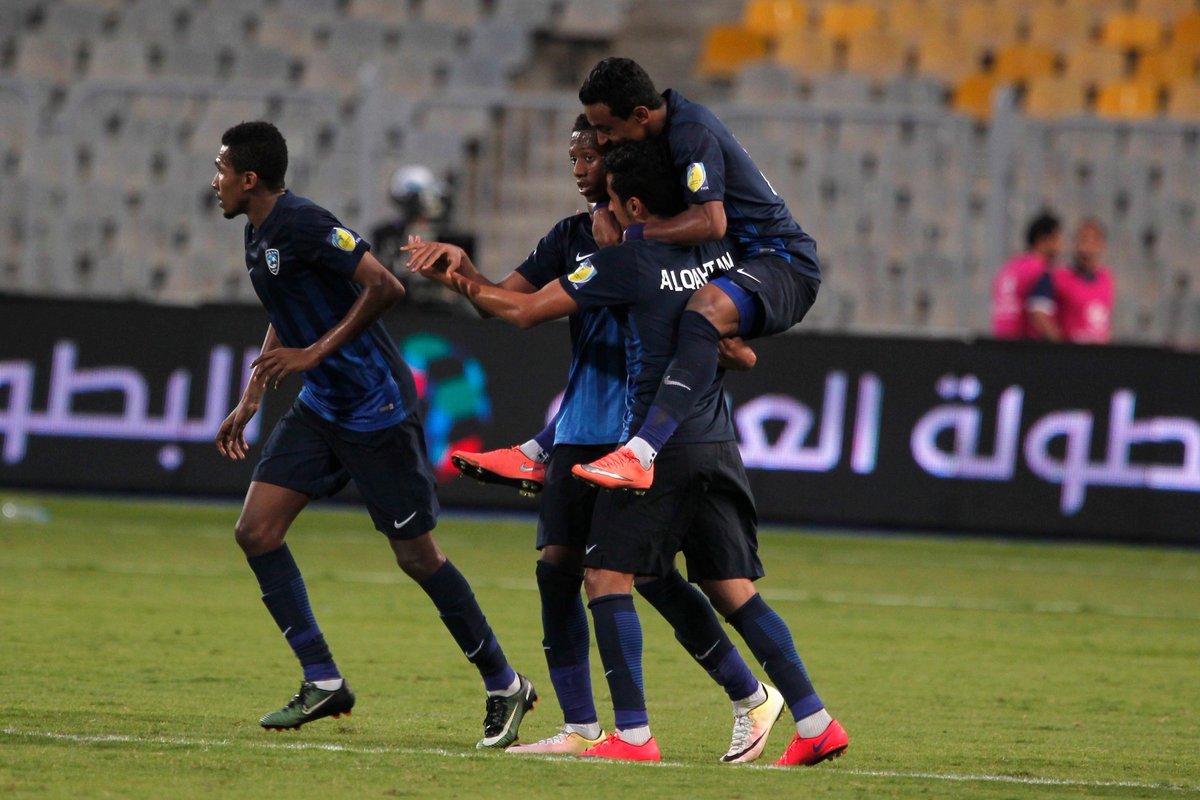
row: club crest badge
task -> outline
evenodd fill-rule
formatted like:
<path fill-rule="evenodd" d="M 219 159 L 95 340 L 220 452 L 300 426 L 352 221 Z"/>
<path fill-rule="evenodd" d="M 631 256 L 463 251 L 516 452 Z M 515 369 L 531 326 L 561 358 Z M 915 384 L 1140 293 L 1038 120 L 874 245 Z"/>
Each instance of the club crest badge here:
<path fill-rule="evenodd" d="M 265 253 L 266 264 L 269 271 L 272 275 L 276 275 L 279 273 L 280 265 L 280 255 L 278 249 L 268 249 Z"/>

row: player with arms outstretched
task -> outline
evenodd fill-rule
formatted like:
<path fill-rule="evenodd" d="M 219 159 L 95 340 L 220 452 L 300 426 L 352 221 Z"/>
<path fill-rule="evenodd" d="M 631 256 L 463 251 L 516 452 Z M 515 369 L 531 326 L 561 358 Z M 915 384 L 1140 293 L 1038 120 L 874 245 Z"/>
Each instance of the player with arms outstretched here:
<path fill-rule="evenodd" d="M 683 580 L 673 566 L 677 551 L 686 554 L 689 576 L 742 636 L 781 692 L 797 723 L 796 733 L 777 765 L 811 764 L 840 755 L 849 744 L 844 729 L 828 714 L 804 670 L 786 625 L 753 588 L 753 581 L 764 574 L 757 554 L 756 515 L 719 374 L 699 394 L 699 402 L 663 452 L 665 477 L 643 494 L 603 492 L 598 498 L 585 551 L 585 582 L 597 640 L 613 700 L 616 732 L 581 755 L 631 760 L 659 760 L 659 747 L 650 732 L 641 678 L 641 630 L 631 593 L 637 575 L 653 577 L 659 596 L 650 600 L 656 607 L 693 602 L 676 588 Z M 642 239 L 597 252 L 568 275 L 532 294 L 511 293 L 461 274 L 433 273 L 489 312 L 523 328 L 586 308 L 607 307 L 620 320 L 627 339 L 633 422 L 642 419 L 672 356 L 678 319 L 695 290 L 714 275 L 738 268 L 724 244 L 712 243 L 693 248 Z M 611 209 L 625 226 L 662 220 L 681 210 L 682 202 L 667 155 L 653 142 L 641 142 L 606 153 Z M 427 244 L 414 249 L 410 267 L 425 272 L 439 264 L 445 251 Z M 756 737 L 753 720 L 747 719 L 742 740 L 765 744 L 765 734 Z M 715 624 L 714 648 L 724 631 Z M 764 686 L 760 702 L 770 699 Z"/>
<path fill-rule="evenodd" d="M 257 465 L 234 534 L 260 584 L 264 602 L 300 662 L 304 674 L 299 691 L 287 705 L 260 718 L 265 729 L 294 729 L 319 718 L 351 713 L 356 697 L 344 680 L 312 612 L 304 581 L 283 537 L 309 500 L 337 493 L 352 478 L 362 495 L 375 526 L 387 537 L 399 567 L 427 593 L 467 659 L 479 669 L 488 695 L 484 734 L 477 747 L 505 747 L 516 741 L 520 722 L 537 698 L 532 683 L 512 670 L 466 579 L 439 549 L 432 535 L 439 509 L 419 416 L 414 378 L 379 319 L 404 291 L 398 280 L 369 252 L 369 245 L 325 209 L 286 190 L 287 146 L 282 134 L 271 123 L 258 121 L 235 125 L 223 134 L 212 185 L 227 220 L 246 214 L 245 257 L 250 279 L 271 320 L 264 343 L 240 402 L 219 428 L 215 443 L 221 454 L 237 461 L 248 455 L 244 429 L 258 409 L 264 392 L 292 373 L 305 374 L 299 397 L 270 434 Z"/>

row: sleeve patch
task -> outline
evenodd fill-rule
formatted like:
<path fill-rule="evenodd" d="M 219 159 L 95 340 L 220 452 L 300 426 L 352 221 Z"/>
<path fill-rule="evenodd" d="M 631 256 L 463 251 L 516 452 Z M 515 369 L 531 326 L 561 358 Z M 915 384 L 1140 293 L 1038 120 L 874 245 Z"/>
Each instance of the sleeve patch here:
<path fill-rule="evenodd" d="M 703 162 L 697 162 L 692 164 L 688 167 L 687 174 L 687 186 L 690 191 L 694 193 L 708 188 L 707 174 Z"/>
<path fill-rule="evenodd" d="M 338 227 L 334 227 L 331 232 L 328 240 L 330 244 L 339 249 L 348 252 L 353 252 L 359 240 L 353 233 L 343 228 Z"/>
<path fill-rule="evenodd" d="M 587 283 L 594 278 L 597 272 L 589 259 L 585 259 L 567 276 L 568 280 L 575 286 L 581 286 Z"/>

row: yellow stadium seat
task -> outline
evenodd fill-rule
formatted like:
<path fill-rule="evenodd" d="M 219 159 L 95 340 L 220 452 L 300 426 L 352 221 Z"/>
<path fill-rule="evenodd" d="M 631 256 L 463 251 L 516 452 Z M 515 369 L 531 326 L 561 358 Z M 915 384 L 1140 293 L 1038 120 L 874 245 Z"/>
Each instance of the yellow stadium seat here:
<path fill-rule="evenodd" d="M 764 58 L 767 53 L 767 43 L 765 38 L 738 25 L 721 24 L 712 26 L 707 32 L 697 67 L 697 71 L 701 77 L 709 79 L 731 79 L 743 63 Z"/>
<path fill-rule="evenodd" d="M 1031 10 L 1028 20 L 1028 38 L 1030 42 L 1059 48 L 1083 42 L 1089 39 L 1093 31 L 1093 11 L 1085 6 L 1059 5 L 1045 2 L 1038 5 Z"/>
<path fill-rule="evenodd" d="M 1136 79 L 1166 84 L 1186 80 L 1194 80 L 1197 74 L 1198 55 L 1195 50 L 1172 45 L 1165 49 L 1146 52 L 1140 55 L 1135 74 Z"/>
<path fill-rule="evenodd" d="M 1184 48 L 1194 52 L 1200 53 L 1200 10 L 1179 16 L 1172 25 L 1171 43 L 1173 47 Z"/>
<path fill-rule="evenodd" d="M 1184 13 L 1195 8 L 1195 4 L 1190 0 L 1135 0 L 1133 7 L 1134 13 L 1154 17 L 1164 22 L 1169 22 Z"/>
<path fill-rule="evenodd" d="M 997 54 L 993 71 L 997 79 L 1004 81 L 1026 81 L 1032 78 L 1050 75 L 1055 71 L 1056 56 L 1054 51 L 1047 46 L 1029 43 L 1014 43 L 1001 48 Z"/>
<path fill-rule="evenodd" d="M 1200 120 L 1200 84 L 1193 80 L 1175 82 L 1168 87 L 1167 113 L 1171 118 L 1187 120 Z"/>
<path fill-rule="evenodd" d="M 952 98 L 952 108 L 956 111 L 981 120 L 990 118 L 992 110 L 992 95 L 998 83 L 994 75 L 983 73 L 976 73 L 960 81 L 955 87 Z"/>
<path fill-rule="evenodd" d="M 1082 45 L 1065 52 L 1064 75 L 1091 85 L 1115 82 L 1126 76 L 1126 59 L 1124 53 L 1101 45 Z"/>
<path fill-rule="evenodd" d="M 1030 116 L 1049 119 L 1084 114 L 1087 109 L 1087 89 L 1085 84 L 1077 80 L 1059 76 L 1043 76 L 1032 78 L 1027 84 L 1024 100 L 1024 110 Z"/>
<path fill-rule="evenodd" d="M 843 2 L 831 2 L 823 8 L 821 14 L 821 31 L 836 39 L 844 40 L 856 34 L 878 27 L 880 16 L 876 8 L 865 3 Z"/>
<path fill-rule="evenodd" d="M 775 42 L 784 31 L 801 29 L 806 26 L 808 11 L 806 5 L 798 0 L 750 0 L 743 11 L 743 26 L 748 30 Z"/>
<path fill-rule="evenodd" d="M 1102 24 L 1101 41 L 1108 46 L 1127 49 L 1146 50 L 1157 46 L 1162 42 L 1163 30 L 1162 22 L 1153 17 L 1139 14 L 1119 13 L 1107 17 Z"/>
<path fill-rule="evenodd" d="M 914 45 L 931 38 L 950 38 L 954 35 L 951 28 L 949 15 L 944 4 L 927 0 L 893 0 L 888 3 L 883 28 L 894 36 Z"/>
<path fill-rule="evenodd" d="M 1131 80 L 1106 84 L 1101 87 L 1096 102 L 1096 111 L 1099 116 L 1126 119 L 1146 119 L 1154 116 L 1158 113 L 1159 93 L 1157 85 L 1148 82 Z"/>
<path fill-rule="evenodd" d="M 835 40 L 817 33 L 793 30 L 782 34 L 777 42 L 772 58 L 775 63 L 792 69 L 797 75 L 806 76 L 825 74 L 834 70 L 837 65 L 837 50 Z"/>
<path fill-rule="evenodd" d="M 879 79 L 900 75 L 907 70 L 909 57 L 909 48 L 904 41 L 886 32 L 880 31 L 869 31 L 852 36 L 847 42 L 845 66 L 848 72 Z"/>
<path fill-rule="evenodd" d="M 956 26 L 959 36 L 968 40 L 989 45 L 1015 40 L 1021 21 L 1020 9 L 1011 3 L 994 3 L 981 0 L 974 0 L 962 3 L 957 13 Z"/>
<path fill-rule="evenodd" d="M 920 42 L 917 47 L 916 54 L 917 69 L 921 73 L 933 76 L 949 82 L 957 82 L 979 71 L 981 64 L 982 48 L 976 44 L 955 38 L 947 37 L 939 37 Z"/>

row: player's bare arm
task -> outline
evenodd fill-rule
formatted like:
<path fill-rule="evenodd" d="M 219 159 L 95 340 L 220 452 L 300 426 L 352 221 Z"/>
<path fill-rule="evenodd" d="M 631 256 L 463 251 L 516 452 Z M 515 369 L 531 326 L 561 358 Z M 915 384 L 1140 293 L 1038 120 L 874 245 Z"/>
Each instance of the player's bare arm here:
<path fill-rule="evenodd" d="M 459 275 L 450 279 L 449 285 L 480 309 L 524 329 L 535 326 L 543 322 L 568 316 L 579 309 L 579 305 L 557 281 L 548 284 L 536 292 L 530 293 L 509 290 L 488 282 L 467 280 Z"/>
<path fill-rule="evenodd" d="M 261 371 L 267 384 L 275 387 L 290 374 L 306 371 L 316 367 L 331 354 L 356 337 L 382 316 L 384 312 L 403 296 L 404 290 L 398 279 L 370 253 L 366 251 L 350 279 L 363 290 L 342 320 L 314 343 L 304 348 L 289 348 L 279 347 L 263 353 L 251 364 L 255 369 Z"/>
<path fill-rule="evenodd" d="M 687 210 L 670 218 L 658 219 L 645 223 L 642 233 L 643 238 L 652 239 L 678 245 L 691 246 L 721 239 L 725 235 L 727 224 L 723 201 L 710 201 L 702 204 L 690 205 Z"/>
<path fill-rule="evenodd" d="M 468 280 L 482 285 L 498 287 L 505 290 L 529 295 L 538 289 L 518 272 L 514 271 L 497 284 L 480 273 L 464 250 L 454 245 L 436 242 L 422 242 L 418 240 L 401 249 L 409 253 L 408 270 L 440 283 L 464 295 L 470 301 L 470 294 L 461 292 L 455 282 L 461 280 Z M 493 316 L 486 308 L 476 305 L 476 309 L 483 318 Z"/>
<path fill-rule="evenodd" d="M 215 440 L 216 447 L 221 455 L 232 460 L 243 460 L 250 449 L 244 435 L 245 428 L 258 410 L 261 404 L 261 399 L 267 387 L 263 371 L 257 368 L 253 370 L 237 406 L 228 415 L 219 428 Z M 281 347 L 281 343 L 272 325 L 269 325 L 259 356 Z"/>

